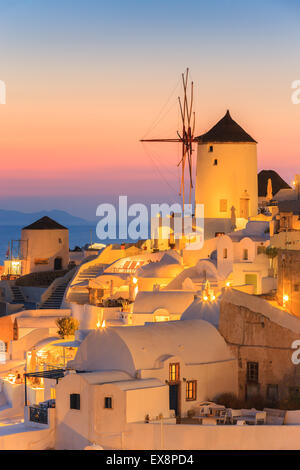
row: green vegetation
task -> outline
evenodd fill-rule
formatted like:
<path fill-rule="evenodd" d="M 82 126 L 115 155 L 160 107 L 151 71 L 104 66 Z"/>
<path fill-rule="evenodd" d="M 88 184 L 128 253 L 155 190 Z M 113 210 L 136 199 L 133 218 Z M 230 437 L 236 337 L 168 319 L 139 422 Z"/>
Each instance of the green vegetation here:
<path fill-rule="evenodd" d="M 78 330 L 79 326 L 79 324 L 78 320 L 72 317 L 71 317 L 66 316 L 56 320 L 56 323 L 58 327 L 59 328 L 57 332 L 58 334 L 62 339 L 67 336 L 72 336 L 74 335 L 76 330 Z"/>

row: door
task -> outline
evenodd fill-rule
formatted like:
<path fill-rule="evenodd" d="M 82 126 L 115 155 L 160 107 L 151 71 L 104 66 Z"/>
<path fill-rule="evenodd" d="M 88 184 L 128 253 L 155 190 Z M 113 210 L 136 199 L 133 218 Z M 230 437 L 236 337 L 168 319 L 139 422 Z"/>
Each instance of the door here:
<path fill-rule="evenodd" d="M 246 274 L 245 277 L 245 284 L 248 285 L 253 285 L 254 287 L 254 292 L 252 293 L 256 294 L 257 292 L 257 275 L 255 274 Z"/>
<path fill-rule="evenodd" d="M 62 258 L 55 258 L 54 263 L 54 270 L 62 270 Z"/>
<path fill-rule="evenodd" d="M 179 384 L 172 384 L 174 385 L 169 385 L 169 408 L 175 410 L 175 415 L 178 416 L 179 414 Z"/>
<path fill-rule="evenodd" d="M 247 198 L 241 198 L 240 201 L 240 217 L 242 218 L 246 218 L 246 220 L 249 216 L 249 199 Z"/>

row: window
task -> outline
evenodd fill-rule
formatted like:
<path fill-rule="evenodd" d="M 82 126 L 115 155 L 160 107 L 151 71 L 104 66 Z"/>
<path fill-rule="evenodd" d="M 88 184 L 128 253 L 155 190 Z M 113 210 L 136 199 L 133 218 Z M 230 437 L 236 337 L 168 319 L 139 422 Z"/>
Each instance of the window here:
<path fill-rule="evenodd" d="M 267 399 L 273 401 L 277 401 L 278 399 L 278 385 L 276 384 L 268 384 L 267 387 Z"/>
<path fill-rule="evenodd" d="M 248 260 L 248 249 L 244 249 L 243 252 L 243 260 Z"/>
<path fill-rule="evenodd" d="M 186 384 L 186 399 L 187 401 L 191 401 L 196 400 L 197 390 L 197 381 L 195 380 L 191 380 L 193 381 L 187 381 Z"/>
<path fill-rule="evenodd" d="M 214 161 L 213 165 L 216 166 L 218 165 L 218 160 L 216 159 L 214 159 Z"/>
<path fill-rule="evenodd" d="M 62 239 L 60 237 L 58 240 L 59 245 L 60 244 L 62 244 Z"/>
<path fill-rule="evenodd" d="M 220 202 L 220 212 L 227 212 L 227 200 L 225 199 L 221 199 Z"/>
<path fill-rule="evenodd" d="M 70 409 L 80 410 L 80 394 L 70 394 Z"/>
<path fill-rule="evenodd" d="M 225 248 L 223 250 L 223 258 L 226 259 L 228 258 L 228 250 L 229 249 Z"/>
<path fill-rule="evenodd" d="M 169 364 L 169 381 L 171 382 L 178 381 L 180 376 L 179 367 L 179 363 L 171 363 L 173 364 Z"/>
<path fill-rule="evenodd" d="M 299 284 L 294 284 L 294 290 L 295 292 L 299 292 Z"/>
<path fill-rule="evenodd" d="M 247 362 L 247 382 L 259 383 L 258 382 L 258 374 L 259 364 L 256 362 Z"/>
<path fill-rule="evenodd" d="M 213 151 L 213 146 L 211 146 L 213 145 L 209 146 L 209 152 L 212 153 Z"/>
<path fill-rule="evenodd" d="M 105 397 L 104 400 L 104 408 L 108 409 L 112 409 L 112 397 Z"/>

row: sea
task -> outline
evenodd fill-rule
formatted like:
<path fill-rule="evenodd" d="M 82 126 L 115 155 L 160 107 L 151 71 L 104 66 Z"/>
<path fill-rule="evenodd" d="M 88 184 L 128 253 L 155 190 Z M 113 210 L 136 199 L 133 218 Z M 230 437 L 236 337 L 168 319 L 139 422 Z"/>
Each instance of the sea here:
<path fill-rule="evenodd" d="M 106 244 L 113 243 L 118 243 L 118 240 L 108 240 L 102 241 L 97 238 L 96 231 L 96 225 L 69 226 L 69 245 L 71 250 L 76 246 L 83 247 L 84 245 L 97 242 Z M 11 242 L 11 240 L 19 240 L 21 237 L 21 226 L 0 226 L 0 265 L 3 265 L 3 263 L 6 258 L 7 249 Z M 13 244 L 13 246 L 18 244 Z"/>

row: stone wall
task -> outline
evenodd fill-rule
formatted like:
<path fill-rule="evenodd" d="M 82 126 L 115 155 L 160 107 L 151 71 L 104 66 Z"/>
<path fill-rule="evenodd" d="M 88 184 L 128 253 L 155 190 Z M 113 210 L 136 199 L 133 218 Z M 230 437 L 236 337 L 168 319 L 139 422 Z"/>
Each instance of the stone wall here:
<path fill-rule="evenodd" d="M 258 363 L 258 393 L 263 397 L 267 398 L 268 385 L 278 385 L 278 399 L 281 400 L 289 396 L 291 387 L 300 387 L 300 365 L 294 365 L 292 362 L 292 354 L 295 350 L 291 347 L 294 340 L 300 339 L 300 334 L 282 326 L 260 313 L 250 310 L 248 306 L 237 305 L 226 300 L 226 295 L 221 303 L 220 314 L 219 329 L 238 361 L 239 398 L 245 399 L 247 386 L 249 394 L 250 383 L 247 379 L 247 362 L 253 362 Z M 288 315 L 286 312 L 282 311 L 282 315 Z"/>

